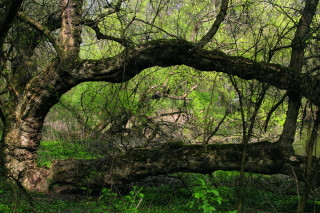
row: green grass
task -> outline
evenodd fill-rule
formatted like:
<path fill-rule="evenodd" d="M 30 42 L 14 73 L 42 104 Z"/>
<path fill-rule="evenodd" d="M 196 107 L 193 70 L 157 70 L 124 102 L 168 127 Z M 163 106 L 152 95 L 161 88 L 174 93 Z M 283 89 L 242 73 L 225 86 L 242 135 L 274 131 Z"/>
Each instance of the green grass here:
<path fill-rule="evenodd" d="M 81 144 L 70 141 L 42 141 L 40 147 L 38 151 L 38 156 L 37 160 L 38 166 L 45 166 L 49 167 L 52 161 L 56 159 L 72 159 L 70 158 L 77 159 L 92 159 L 96 157 L 93 154 L 88 152 L 85 146 L 81 145 Z"/>

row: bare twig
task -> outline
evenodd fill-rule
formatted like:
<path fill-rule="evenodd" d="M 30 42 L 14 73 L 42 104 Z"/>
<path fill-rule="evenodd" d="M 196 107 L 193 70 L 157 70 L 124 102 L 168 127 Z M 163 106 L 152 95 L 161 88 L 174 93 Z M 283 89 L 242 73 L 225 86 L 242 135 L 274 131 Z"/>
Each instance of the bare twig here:
<path fill-rule="evenodd" d="M 188 92 L 187 92 L 183 95 L 182 96 L 178 96 L 165 93 L 161 93 L 158 91 L 156 91 L 152 98 L 155 99 L 164 98 L 162 97 L 168 98 L 174 100 L 184 100 L 188 99 L 187 97 L 193 90 L 197 88 L 198 85 L 193 86 Z"/>
<path fill-rule="evenodd" d="M 214 130 L 214 131 L 211 132 L 211 133 L 206 140 L 206 144 L 208 144 L 208 143 L 213 136 L 217 133 L 220 127 L 226 118 L 229 113 L 228 109 L 227 111 L 226 109 L 224 117 L 222 118 Z"/>
<path fill-rule="evenodd" d="M 268 113 L 267 116 L 264 128 L 265 133 L 267 130 L 268 124 L 271 117 L 271 116 L 276 109 L 281 105 L 287 96 L 289 94 L 285 93 L 280 100 L 280 101 L 273 106 Z"/>
<path fill-rule="evenodd" d="M 175 35 L 174 35 L 159 27 L 153 24 L 138 18 L 133 19 L 136 20 L 151 26 L 154 27 L 168 35 L 177 39 L 181 39 Z"/>

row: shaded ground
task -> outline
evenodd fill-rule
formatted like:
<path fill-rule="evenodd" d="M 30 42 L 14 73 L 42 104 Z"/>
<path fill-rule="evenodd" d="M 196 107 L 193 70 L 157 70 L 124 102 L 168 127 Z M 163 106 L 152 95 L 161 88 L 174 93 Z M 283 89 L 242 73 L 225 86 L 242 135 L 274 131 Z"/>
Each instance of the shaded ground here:
<path fill-rule="evenodd" d="M 19 200 L 16 208 L 17 212 L 25 212 L 29 211 L 40 212 L 144 212 L 203 212 L 201 207 L 207 194 L 208 202 L 220 212 L 230 212 L 236 208 L 236 189 L 238 172 L 229 172 L 217 171 L 210 176 L 206 176 L 199 174 L 173 174 L 169 176 L 161 176 L 152 178 L 148 178 L 140 182 L 134 183 L 137 187 L 128 186 L 121 189 L 115 186 L 111 189 L 104 188 L 98 195 L 89 195 L 90 189 L 83 187 L 83 191 L 81 194 L 71 195 L 45 194 L 31 194 L 34 201 L 34 207 L 32 208 L 23 200 Z M 296 212 L 298 202 L 297 189 L 302 186 L 296 185 L 296 181 L 285 176 L 279 175 L 272 176 L 252 174 L 247 173 L 245 207 L 245 212 L 286 212 L 284 213 Z M 11 212 L 13 207 L 10 203 L 15 199 L 15 197 L 9 185 L 2 182 L 0 189 L 0 212 Z M 315 200 L 311 199 L 309 200 L 306 212 L 320 212 L 319 197 Z M 198 199 L 195 195 L 197 194 L 204 195 L 204 199 Z M 221 198 L 221 204 L 217 203 L 217 198 Z M 219 194 L 210 194 L 214 190 Z"/>

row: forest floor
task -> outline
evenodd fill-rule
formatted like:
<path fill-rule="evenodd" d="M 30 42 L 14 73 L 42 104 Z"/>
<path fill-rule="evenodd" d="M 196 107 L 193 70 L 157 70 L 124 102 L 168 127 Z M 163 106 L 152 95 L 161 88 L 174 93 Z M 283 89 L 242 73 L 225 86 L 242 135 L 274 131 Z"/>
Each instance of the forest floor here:
<path fill-rule="evenodd" d="M 30 193 L 33 203 L 33 207 L 20 192 L 0 178 L 0 213 L 5 212 L 50 212 L 54 213 L 61 212 L 67 212 L 78 213 L 87 212 L 91 213 L 110 212 L 174 212 L 178 213 L 189 212 L 236 212 L 237 199 L 237 195 L 239 172 L 235 171 L 216 171 L 210 175 L 183 173 L 178 173 L 165 176 L 150 177 L 138 182 L 134 182 L 129 185 L 123 186 L 110 186 L 99 189 L 91 189 L 83 185 L 81 193 L 69 195 L 50 193 L 51 194 Z M 245 189 L 244 196 L 244 212 L 280 212 L 287 213 L 296 212 L 301 194 L 304 189 L 304 185 L 292 177 L 281 175 L 266 175 L 246 173 Z M 38 165 L 49 167 L 52 161 L 56 159 L 80 158 L 84 159 L 97 158 L 88 151 L 88 144 L 80 144 L 75 142 L 65 141 L 43 141 L 38 153 Z M 320 197 L 319 188 L 315 188 L 308 200 L 306 212 L 320 212 Z"/>
<path fill-rule="evenodd" d="M 186 174 L 180 173 L 167 176 L 150 177 L 140 182 L 134 183 L 128 186 L 122 187 L 103 188 L 99 193 L 92 195 L 91 190 L 83 187 L 83 192 L 78 194 L 66 195 L 51 193 L 52 194 L 30 193 L 33 201 L 33 208 L 24 198 L 13 191 L 11 186 L 2 182 L 0 186 L 0 212 L 72 212 L 76 213 L 85 212 L 172 212 L 235 212 L 237 201 L 237 188 L 238 172 L 215 171 L 212 175 L 192 174 Z M 247 173 L 244 201 L 244 208 L 245 212 L 281 212 L 285 213 L 296 212 L 299 198 L 298 189 L 303 190 L 302 185 L 298 186 L 295 180 L 286 176 L 280 175 L 275 175 L 271 176 Z M 319 200 L 311 198 L 308 203 L 306 212 L 320 212 Z"/>

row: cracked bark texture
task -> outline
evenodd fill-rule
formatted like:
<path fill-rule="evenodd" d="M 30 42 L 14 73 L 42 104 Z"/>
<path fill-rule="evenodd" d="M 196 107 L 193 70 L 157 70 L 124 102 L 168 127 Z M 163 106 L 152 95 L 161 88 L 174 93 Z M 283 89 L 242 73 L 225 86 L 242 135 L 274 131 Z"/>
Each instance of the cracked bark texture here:
<path fill-rule="evenodd" d="M 190 145 L 184 145 L 181 141 L 165 143 L 160 147 L 153 149 L 137 148 L 133 149 L 126 153 L 121 155 L 111 156 L 103 159 L 83 160 L 61 160 L 53 162 L 50 169 L 50 181 L 49 188 L 60 193 L 74 193 L 80 191 L 81 186 L 85 186 L 91 189 L 99 188 L 108 185 L 117 185 L 129 183 L 136 181 L 148 176 L 168 174 L 176 172 L 193 172 L 206 174 L 210 174 L 217 170 L 240 170 L 243 147 L 243 144 Z M 251 172 L 266 174 L 279 174 L 292 175 L 292 170 L 302 181 L 303 177 L 303 164 L 304 162 L 302 158 L 292 156 L 291 160 L 286 160 L 278 147 L 277 143 L 264 142 L 248 144 L 248 149 L 247 162 L 245 170 Z"/>
<path fill-rule="evenodd" d="M 49 172 L 44 169 L 38 169 L 35 162 L 37 154 L 37 150 L 40 144 L 41 136 L 41 132 L 45 116 L 53 105 L 57 103 L 61 95 L 74 86 L 75 86 L 75 79 L 70 78 L 70 69 L 74 69 L 78 60 L 78 55 L 80 50 L 81 36 L 81 28 L 79 16 L 82 12 L 81 10 L 82 4 L 82 0 L 76 0 L 72 1 L 65 1 L 61 33 L 67 35 L 62 35 L 61 44 L 65 54 L 52 61 L 48 67 L 39 75 L 30 80 L 26 85 L 22 95 L 11 102 L 17 103 L 13 113 L 9 112 L 5 119 L 4 142 L 3 153 L 5 157 L 5 164 L 13 177 L 23 183 L 26 188 L 39 191 L 44 191 L 43 187 L 46 188 L 46 178 Z M 19 78 L 23 78 L 21 75 Z"/>

